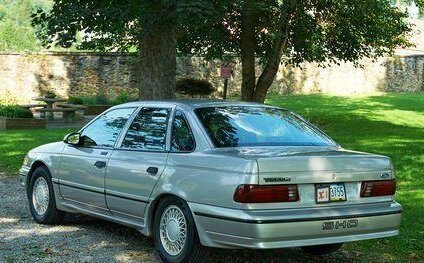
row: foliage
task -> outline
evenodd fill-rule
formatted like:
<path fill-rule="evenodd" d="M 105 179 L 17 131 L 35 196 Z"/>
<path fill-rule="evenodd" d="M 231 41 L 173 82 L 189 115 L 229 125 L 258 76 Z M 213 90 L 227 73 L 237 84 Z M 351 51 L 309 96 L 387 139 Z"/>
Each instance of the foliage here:
<path fill-rule="evenodd" d="M 23 108 L 17 105 L 0 105 L 0 116 L 10 118 L 33 118 L 32 112 L 28 109 Z"/>
<path fill-rule="evenodd" d="M 56 45 L 67 48 L 74 44 L 80 49 L 103 51 L 134 51 L 138 49 L 140 38 L 144 37 L 155 24 L 180 24 L 189 25 L 211 13 L 213 9 L 209 0 L 191 1 L 187 0 L 183 1 L 170 0 L 164 1 L 149 1 L 127 0 L 120 1 L 106 0 L 87 0 L 83 1 L 63 0 L 55 0 L 51 9 L 39 8 L 32 15 L 32 24 L 37 28 L 38 36 L 46 47 Z"/>
<path fill-rule="evenodd" d="M 42 49 L 41 44 L 36 37 L 35 30 L 31 25 L 30 14 L 38 8 L 48 8 L 50 4 L 50 0 L 2 0 L 0 3 L 0 51 L 21 51 L 28 50 L 32 51 Z"/>
<path fill-rule="evenodd" d="M 99 93 L 93 96 L 86 96 L 80 97 L 82 100 L 84 105 L 112 105 L 112 101 L 103 93 Z"/>
<path fill-rule="evenodd" d="M 84 104 L 84 100 L 80 97 L 70 96 L 68 99 L 68 103 L 73 104 L 80 105 Z"/>
<path fill-rule="evenodd" d="M 136 99 L 135 97 L 130 95 L 128 92 L 123 91 L 119 93 L 117 97 L 113 100 L 113 104 L 117 105 L 120 104 L 126 103 L 128 102 L 135 101 Z"/>
<path fill-rule="evenodd" d="M 402 262 L 407 259 L 412 262 L 421 262 L 424 258 L 424 239 L 418 237 L 424 232 L 424 178 L 421 174 L 424 166 L 424 113 L 423 94 L 395 94 L 391 95 L 352 98 L 315 95 L 309 96 L 270 96 L 266 103 L 283 107 L 299 113 L 315 123 L 345 148 L 388 155 L 393 161 L 398 181 L 398 191 L 395 198 L 404 206 L 400 237 L 347 243 L 341 254 L 349 254 L 353 262 Z M 42 144 L 55 141 L 60 141 L 69 130 L 16 130 L 12 131 L 0 131 L 0 171 L 8 173 L 17 173 L 27 151 Z M 299 250 L 285 250 L 281 254 L 275 250 L 268 251 L 261 251 L 261 257 L 266 256 L 275 261 L 291 258 L 295 261 L 299 261 Z M 233 251 L 220 250 L 216 253 L 219 261 L 220 255 L 230 255 L 226 258 L 235 255 Z M 325 260 L 337 262 L 343 261 L 337 255 L 329 257 Z M 257 251 L 245 251 L 249 255 L 257 254 Z M 247 255 L 244 260 L 250 260 Z"/>
<path fill-rule="evenodd" d="M 41 96 L 45 98 L 48 98 L 53 99 L 57 97 L 57 94 L 55 92 L 51 91 L 45 91 L 41 93 Z"/>
<path fill-rule="evenodd" d="M 92 96 L 70 97 L 68 100 L 68 102 L 76 104 L 93 105 L 114 105 L 121 104 L 137 100 L 136 96 L 132 95 L 125 91 L 121 91 L 115 98 L 108 97 L 105 93 L 101 92 L 97 94 Z"/>
<path fill-rule="evenodd" d="M 189 95 L 193 98 L 195 96 L 206 96 L 212 94 L 215 90 L 212 84 L 205 80 L 201 80 L 195 79 L 186 78 L 184 79 L 178 80 L 176 84 L 176 91 L 181 93 L 184 94 Z"/>
<path fill-rule="evenodd" d="M 214 0 L 218 15 L 201 21 L 196 27 L 186 27 L 184 34 L 180 37 L 179 48 L 181 54 L 200 55 L 210 58 L 221 58 L 226 53 L 231 53 L 241 57 L 243 74 L 242 99 L 250 100 L 263 101 L 281 63 L 290 64 L 300 66 L 302 62 L 316 62 L 322 66 L 343 61 L 351 61 L 359 66 L 359 59 L 366 57 L 375 58 L 392 53 L 396 47 L 408 45 L 406 38 L 411 29 L 406 19 L 407 15 L 396 9 L 386 0 L 363 0 L 355 1 L 343 0 L 271 1 L 236 1 Z M 260 76 L 255 76 L 255 57 L 263 63 L 263 70 Z"/>

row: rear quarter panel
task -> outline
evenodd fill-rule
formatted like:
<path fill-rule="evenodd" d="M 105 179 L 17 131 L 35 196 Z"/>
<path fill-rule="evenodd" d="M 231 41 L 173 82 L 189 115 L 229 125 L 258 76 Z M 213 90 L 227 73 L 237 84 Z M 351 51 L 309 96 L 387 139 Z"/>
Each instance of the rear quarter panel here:
<path fill-rule="evenodd" d="M 226 156 L 215 155 L 211 155 L 200 152 L 195 152 L 191 153 L 170 153 L 168 159 L 166 167 L 151 196 L 152 200 L 164 194 L 171 194 L 179 196 L 188 202 L 193 202 L 224 207 L 241 208 L 242 205 L 233 201 L 233 195 L 238 185 L 243 184 L 258 184 L 258 178 L 256 161 Z"/>

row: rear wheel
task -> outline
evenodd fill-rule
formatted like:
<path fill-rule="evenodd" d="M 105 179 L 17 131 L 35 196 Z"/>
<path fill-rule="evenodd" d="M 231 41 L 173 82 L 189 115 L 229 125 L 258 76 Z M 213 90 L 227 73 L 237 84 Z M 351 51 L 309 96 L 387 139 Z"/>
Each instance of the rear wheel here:
<path fill-rule="evenodd" d="M 333 244 L 326 244 L 322 245 L 308 246 L 302 247 L 302 250 L 306 253 L 314 255 L 326 255 L 331 254 L 337 251 L 342 247 L 343 243 L 335 243 Z"/>
<path fill-rule="evenodd" d="M 161 259 L 165 262 L 175 263 L 178 262 L 204 262 L 204 249 L 200 243 L 193 218 L 187 204 L 181 199 L 173 197 L 168 197 L 160 201 L 156 210 L 154 218 L 154 242 Z"/>
<path fill-rule="evenodd" d="M 47 168 L 43 166 L 36 168 L 32 174 L 27 191 L 27 195 L 28 197 L 31 214 L 33 218 L 37 223 L 44 224 L 54 224 L 58 223 L 64 218 L 65 212 L 57 210 L 56 206 L 53 186 L 51 180 L 51 176 Z"/>

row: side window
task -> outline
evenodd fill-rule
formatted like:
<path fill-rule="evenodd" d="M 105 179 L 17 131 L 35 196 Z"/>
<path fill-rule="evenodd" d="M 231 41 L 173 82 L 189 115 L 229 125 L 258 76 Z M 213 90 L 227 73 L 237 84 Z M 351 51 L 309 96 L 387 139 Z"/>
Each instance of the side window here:
<path fill-rule="evenodd" d="M 164 151 L 166 148 L 166 134 L 169 116 L 170 114 L 170 109 L 150 108 L 142 108 L 133 122 L 130 126 L 126 135 L 122 143 L 122 148 L 126 148 L 144 150 L 149 150 Z"/>
<path fill-rule="evenodd" d="M 181 111 L 176 111 L 174 120 L 172 125 L 171 146 L 171 151 L 176 152 L 192 152 L 195 148 L 195 144 L 194 140 L 193 135 L 185 118 Z"/>
<path fill-rule="evenodd" d="M 123 109 L 118 109 L 110 111 L 104 114 L 98 118 L 83 130 L 81 134 L 84 141 L 83 146 L 92 146 L 113 147 L 122 129 L 135 109 L 136 108 L 127 108 Z"/>

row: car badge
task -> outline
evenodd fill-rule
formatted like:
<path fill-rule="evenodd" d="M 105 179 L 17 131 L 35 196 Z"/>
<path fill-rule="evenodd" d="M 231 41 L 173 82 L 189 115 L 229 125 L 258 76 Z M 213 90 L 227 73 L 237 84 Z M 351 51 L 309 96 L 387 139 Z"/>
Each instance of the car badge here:
<path fill-rule="evenodd" d="M 381 174 L 381 178 L 389 178 L 390 176 L 390 174 L 386 172 Z"/>

